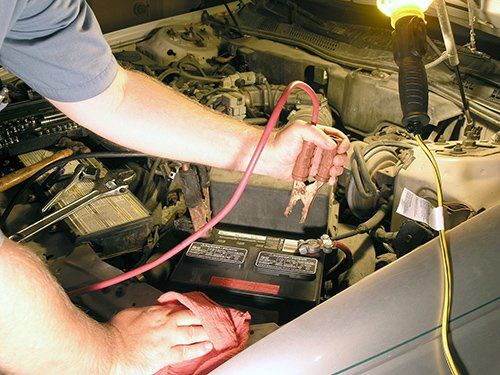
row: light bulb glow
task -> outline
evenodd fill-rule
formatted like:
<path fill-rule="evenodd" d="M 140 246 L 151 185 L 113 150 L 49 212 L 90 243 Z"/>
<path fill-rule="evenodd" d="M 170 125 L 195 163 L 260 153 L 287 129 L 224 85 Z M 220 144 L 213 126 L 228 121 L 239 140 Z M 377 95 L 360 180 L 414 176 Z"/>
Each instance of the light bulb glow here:
<path fill-rule="evenodd" d="M 418 16 L 424 19 L 424 13 L 429 7 L 433 0 L 377 0 L 377 6 L 383 13 L 391 18 L 391 23 L 394 28 L 396 21 L 405 16 Z"/>

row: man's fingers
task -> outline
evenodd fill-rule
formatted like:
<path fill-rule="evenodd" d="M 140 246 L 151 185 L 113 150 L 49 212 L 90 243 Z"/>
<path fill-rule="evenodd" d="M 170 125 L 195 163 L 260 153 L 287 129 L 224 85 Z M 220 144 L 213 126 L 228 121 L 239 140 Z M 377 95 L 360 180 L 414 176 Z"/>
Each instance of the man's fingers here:
<path fill-rule="evenodd" d="M 328 182 L 330 185 L 334 185 L 337 181 L 337 177 L 331 177 Z"/>
<path fill-rule="evenodd" d="M 317 126 L 312 126 L 309 124 L 300 124 L 303 128 L 302 134 L 303 141 L 307 141 L 312 142 L 317 146 L 325 149 L 332 150 L 337 147 L 337 143 L 323 131 Z"/>
<path fill-rule="evenodd" d="M 183 326 L 177 328 L 174 333 L 175 337 L 171 337 L 175 345 L 187 345 L 207 341 L 209 340 L 206 330 L 201 326 Z"/>
<path fill-rule="evenodd" d="M 322 156 L 323 152 L 322 149 L 317 147 L 314 154 L 311 166 L 309 173 L 310 177 L 313 177 L 317 174 Z"/>
<path fill-rule="evenodd" d="M 334 127 L 329 126 L 317 125 L 317 127 L 327 134 L 330 135 L 336 136 L 342 138 L 347 138 L 347 137 L 343 132 L 338 129 Z"/>
<path fill-rule="evenodd" d="M 350 146 L 350 142 L 345 134 L 339 130 L 331 127 L 319 126 L 314 126 L 301 122 L 296 122 L 294 126 L 302 128 L 300 132 L 296 132 L 295 135 L 301 137 L 302 142 L 312 142 L 318 147 L 315 152 L 311 165 L 310 172 L 310 176 L 314 177 L 317 173 L 321 160 L 322 150 L 336 154 L 333 160 L 333 166 L 331 170 L 332 179 L 328 183 L 332 183 L 336 181 L 336 177 L 343 173 L 343 167 L 347 161 L 347 155 L 346 153 Z"/>
<path fill-rule="evenodd" d="M 334 165 L 330 170 L 330 175 L 335 177 L 339 176 L 343 173 L 344 169 L 342 166 L 338 166 Z"/>
<path fill-rule="evenodd" d="M 183 326 L 200 325 L 202 324 L 199 318 L 197 318 L 194 314 L 194 313 L 189 310 L 185 309 L 171 314 L 169 317 L 175 321 L 177 326 Z"/>
<path fill-rule="evenodd" d="M 302 128 L 302 131 L 296 133 L 302 137 L 302 141 L 306 141 L 313 142 L 316 146 L 330 150 L 337 149 L 337 153 L 346 153 L 350 146 L 350 143 L 346 135 L 341 131 L 335 128 L 321 125 L 313 126 L 302 121 L 296 121 L 293 126 Z M 332 140 L 332 136 L 337 139 L 336 140 Z"/>
<path fill-rule="evenodd" d="M 343 173 L 343 167 L 346 163 L 348 158 L 347 154 L 338 154 L 334 156 L 333 163 L 333 167 L 342 167 L 338 169 L 331 168 L 331 176 L 338 176 Z M 317 148 L 314 155 L 310 171 L 310 176 L 313 177 L 317 174 L 322 157 L 324 152 L 321 148 Z M 331 150 L 326 151 L 327 152 L 336 152 Z"/>
<path fill-rule="evenodd" d="M 169 315 L 171 310 L 167 307 L 159 305 L 154 305 L 156 306 L 151 306 L 140 308 L 141 313 L 147 315 L 147 318 L 150 324 L 157 326 L 161 326 L 169 321 Z"/>
<path fill-rule="evenodd" d="M 343 166 L 346 164 L 347 160 L 347 154 L 338 154 L 334 157 L 333 161 L 333 165 L 336 166 Z"/>
<path fill-rule="evenodd" d="M 335 136 L 336 138 L 340 138 L 342 140 L 337 140 L 338 147 L 337 149 L 337 153 L 341 154 L 346 153 L 350 146 L 350 143 L 346 135 L 341 131 L 337 129 L 332 127 L 322 126 L 318 126 L 324 133 L 328 135 Z"/>
<path fill-rule="evenodd" d="M 338 147 L 337 152 L 340 154 L 344 154 L 347 152 L 350 147 L 350 141 L 346 138 L 344 138 Z"/>
<path fill-rule="evenodd" d="M 208 353 L 214 348 L 211 342 L 202 342 L 190 345 L 179 345 L 171 348 L 170 355 L 171 355 L 172 363 L 173 364 L 189 360 L 203 356 Z"/>

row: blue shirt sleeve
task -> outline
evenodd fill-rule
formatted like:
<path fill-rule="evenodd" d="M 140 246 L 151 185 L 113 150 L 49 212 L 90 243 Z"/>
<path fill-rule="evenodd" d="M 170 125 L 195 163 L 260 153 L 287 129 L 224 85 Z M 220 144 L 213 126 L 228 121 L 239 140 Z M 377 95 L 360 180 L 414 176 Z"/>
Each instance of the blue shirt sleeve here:
<path fill-rule="evenodd" d="M 117 71 L 117 63 L 108 44 L 105 40 L 93 12 L 84 0 L 34 0 L 28 1 L 20 16 L 13 24 L 0 49 L 0 63 L 6 69 L 20 78 L 42 95 L 50 99 L 66 102 L 74 102 L 84 100 L 100 94 L 112 83 Z"/>

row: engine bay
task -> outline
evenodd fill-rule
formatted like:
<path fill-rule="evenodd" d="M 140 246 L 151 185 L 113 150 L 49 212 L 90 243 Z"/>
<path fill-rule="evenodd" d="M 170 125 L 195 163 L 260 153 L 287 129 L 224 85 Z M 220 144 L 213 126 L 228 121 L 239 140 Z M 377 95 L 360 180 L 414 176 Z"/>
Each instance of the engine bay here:
<path fill-rule="evenodd" d="M 117 61 L 126 69 L 139 71 L 209 108 L 257 127 L 264 127 L 289 81 L 302 80 L 314 88 L 320 107 L 318 124 L 338 128 L 348 134 L 352 145 L 345 171 L 334 186 L 325 185 L 316 197 L 305 223 L 300 223 L 300 209 L 285 218 L 284 213 L 292 183 L 254 174 L 239 203 L 214 230 L 168 261 L 138 277 L 96 293 L 75 297 L 74 302 L 90 315 L 103 322 L 125 307 L 151 305 L 161 293 L 171 290 L 184 292 L 201 290 L 220 304 L 250 311 L 256 338 L 271 332 L 435 238 L 439 233 L 427 224 L 401 215 L 398 208 L 406 189 L 432 203 L 436 198 L 432 169 L 412 135 L 402 128 L 397 86 L 397 68 L 393 62 L 390 31 L 368 26 L 313 19 L 309 13 L 281 2 L 262 1 L 235 9 L 236 25 L 229 14 L 203 11 L 193 15 L 191 20 L 172 18 L 164 26 L 147 29 L 147 36 L 111 45 Z M 10 190 L 1 195 L 2 230 L 32 248 L 47 264 L 64 288 L 69 291 L 150 263 L 202 227 L 227 204 L 243 173 L 140 155 L 101 138 L 76 125 L 18 79 L 12 78 L 8 83 L 14 102 L 0 113 L 1 177 L 27 167 L 31 167 L 67 149 L 84 156 L 46 171 L 16 191 Z M 459 52 L 464 65 L 464 80 L 475 125 L 468 125 L 460 107 L 460 94 L 453 75 L 445 63 L 428 67 L 430 123 L 422 134 L 444 174 L 445 228 L 450 229 L 499 204 L 500 174 L 500 104 L 499 65 L 496 58 L 472 53 L 463 48 Z M 293 121 L 309 121 L 313 110 L 309 96 L 299 91 L 291 92 L 279 121 L 278 129 Z M 431 39 L 426 64 L 432 64 L 444 44 Z M 46 218 L 63 209 L 66 215 L 54 221 Z M 31 226 L 41 218 L 46 222 Z"/>

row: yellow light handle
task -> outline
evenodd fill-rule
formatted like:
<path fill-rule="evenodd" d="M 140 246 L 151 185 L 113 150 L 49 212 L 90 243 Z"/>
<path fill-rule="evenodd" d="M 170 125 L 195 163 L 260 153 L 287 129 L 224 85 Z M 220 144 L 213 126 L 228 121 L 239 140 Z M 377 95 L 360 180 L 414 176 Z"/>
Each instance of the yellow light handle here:
<path fill-rule="evenodd" d="M 394 29 L 398 20 L 404 17 L 411 16 L 416 16 L 422 18 L 425 22 L 425 17 L 423 12 L 422 11 L 418 6 L 414 5 L 407 5 L 399 8 L 393 11 L 391 15 L 391 25 Z"/>

